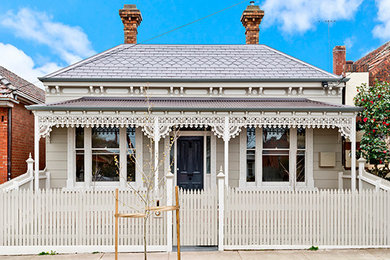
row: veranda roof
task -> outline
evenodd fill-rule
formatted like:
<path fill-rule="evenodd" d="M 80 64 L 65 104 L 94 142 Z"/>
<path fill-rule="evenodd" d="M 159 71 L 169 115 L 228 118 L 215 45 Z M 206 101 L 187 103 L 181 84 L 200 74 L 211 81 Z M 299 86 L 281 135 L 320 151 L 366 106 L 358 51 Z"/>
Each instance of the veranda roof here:
<path fill-rule="evenodd" d="M 224 98 L 220 97 L 214 98 L 184 97 L 180 98 L 174 97 L 155 97 L 151 98 L 139 97 L 82 97 L 82 98 L 55 103 L 29 106 L 28 109 L 33 110 L 77 111 L 145 111 L 149 109 L 156 111 L 316 111 L 349 112 L 360 111 L 360 108 L 356 107 L 322 102 L 303 98 Z"/>

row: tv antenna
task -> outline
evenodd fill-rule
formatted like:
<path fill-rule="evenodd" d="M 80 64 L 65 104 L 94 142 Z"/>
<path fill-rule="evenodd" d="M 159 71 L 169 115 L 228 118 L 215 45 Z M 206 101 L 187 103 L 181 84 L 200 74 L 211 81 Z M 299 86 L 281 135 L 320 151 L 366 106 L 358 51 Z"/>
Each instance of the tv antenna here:
<path fill-rule="evenodd" d="M 328 60 L 329 70 L 331 71 L 332 66 L 331 65 L 331 49 L 330 32 L 330 28 L 332 24 L 336 23 L 336 20 L 332 20 L 328 19 L 329 20 L 325 20 L 321 21 L 327 23 L 328 31 Z"/>

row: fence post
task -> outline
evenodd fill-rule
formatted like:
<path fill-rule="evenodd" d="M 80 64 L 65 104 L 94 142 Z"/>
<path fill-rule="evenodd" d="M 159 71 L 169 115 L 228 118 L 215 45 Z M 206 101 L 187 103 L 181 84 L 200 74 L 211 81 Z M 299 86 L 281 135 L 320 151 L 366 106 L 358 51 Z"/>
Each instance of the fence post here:
<path fill-rule="evenodd" d="M 167 211 L 167 252 L 172 252 L 172 248 L 173 230 L 172 232 L 173 226 L 172 215 L 173 211 Z M 172 207 L 173 203 L 173 180 L 174 176 L 170 171 L 166 176 L 166 187 L 167 205 Z"/>
<path fill-rule="evenodd" d="M 224 248 L 224 202 L 225 180 L 225 176 L 222 170 L 222 166 L 221 166 L 219 174 L 217 175 L 218 183 L 218 234 L 218 250 L 223 252 Z"/>
<path fill-rule="evenodd" d="M 343 188 L 343 174 L 344 174 L 343 172 L 339 172 L 338 175 L 338 187 L 341 191 Z"/>
<path fill-rule="evenodd" d="M 363 190 L 362 182 L 363 172 L 365 171 L 365 167 L 366 159 L 365 159 L 361 157 L 361 158 L 358 159 L 359 171 L 359 191 L 362 190 Z"/>
<path fill-rule="evenodd" d="M 50 185 L 51 181 L 51 173 L 47 171 L 45 172 L 46 176 L 45 187 L 47 190 L 50 189 L 51 183 Z"/>
<path fill-rule="evenodd" d="M 26 161 L 27 165 L 27 171 L 28 177 L 30 177 L 31 181 L 30 179 L 29 188 L 32 189 L 33 189 L 33 177 L 34 171 L 33 167 L 34 161 L 31 156 L 31 152 L 29 155 L 29 157 Z"/>
<path fill-rule="evenodd" d="M 375 183 L 375 189 L 377 192 L 380 191 L 381 181 L 379 178 Z"/>

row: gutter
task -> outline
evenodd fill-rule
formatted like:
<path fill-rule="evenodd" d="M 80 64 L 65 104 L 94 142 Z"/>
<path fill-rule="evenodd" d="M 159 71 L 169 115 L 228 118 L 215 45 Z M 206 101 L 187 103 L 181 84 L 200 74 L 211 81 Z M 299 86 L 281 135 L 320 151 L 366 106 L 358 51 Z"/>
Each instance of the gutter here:
<path fill-rule="evenodd" d="M 255 108 L 212 108 L 202 107 L 198 108 L 182 107 L 152 107 L 151 111 L 186 111 L 221 112 L 247 112 L 245 111 L 254 112 L 275 112 L 279 111 L 284 112 L 311 112 L 309 111 L 318 112 L 358 112 L 364 110 L 359 107 L 332 107 L 320 108 L 316 107 L 296 108 Z M 54 107 L 38 105 L 26 106 L 27 110 L 41 111 L 149 111 L 148 107 L 77 107 L 55 106 Z"/>
<path fill-rule="evenodd" d="M 91 82 L 89 83 L 98 82 L 347 82 L 350 78 L 319 78 L 313 79 L 307 78 L 303 78 L 269 79 L 233 79 L 204 79 L 190 78 L 186 79 L 168 78 L 157 78 L 153 79 L 149 78 L 91 78 L 51 78 L 39 77 L 38 79 L 42 82 Z"/>

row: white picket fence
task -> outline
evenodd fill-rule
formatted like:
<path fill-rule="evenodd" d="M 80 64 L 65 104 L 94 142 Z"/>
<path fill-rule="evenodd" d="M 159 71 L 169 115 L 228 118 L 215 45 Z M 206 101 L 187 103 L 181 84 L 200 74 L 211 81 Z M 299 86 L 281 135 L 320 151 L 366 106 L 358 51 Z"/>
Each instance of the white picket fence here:
<path fill-rule="evenodd" d="M 223 176 L 219 175 L 218 190 L 188 191 L 183 190 L 179 192 L 180 204 L 181 244 L 185 246 L 207 246 L 218 245 L 220 250 L 247 249 L 300 249 L 306 249 L 312 246 L 323 248 L 361 248 L 390 247 L 390 192 L 385 191 L 365 190 L 354 192 L 343 190 L 303 191 L 243 191 L 225 187 Z M 35 192 L 27 190 L 0 192 L 0 254 L 17 254 L 36 253 L 52 250 L 63 253 L 80 252 L 112 252 L 114 248 L 114 210 L 115 200 L 113 191 L 88 191 L 70 192 L 58 190 L 46 190 Z M 170 251 L 175 243 L 175 214 L 167 211 L 159 216 L 152 216 L 148 228 L 148 251 Z M 142 251 L 143 239 L 142 219 L 120 219 L 119 232 L 119 250 L 123 252 L 133 252 Z M 134 212 L 134 208 L 142 208 L 140 201 L 132 191 L 120 191 L 119 199 L 120 213 Z M 172 205 L 173 185 L 166 185 L 172 189 L 161 194 L 160 205 Z"/>
<path fill-rule="evenodd" d="M 6 192 L 0 192 L 0 204 L 2 209 L 0 216 L 0 254 L 35 253 L 51 250 L 59 252 L 91 252 L 95 251 L 104 252 L 112 252 L 114 248 L 114 215 L 115 199 L 113 191 L 66 192 L 59 190 L 46 190 L 35 192 L 24 190 Z M 142 219 L 128 219 L 120 218 L 119 223 L 119 251 L 143 251 L 143 232 Z M 162 213 L 161 217 L 151 217 L 148 227 L 148 240 L 149 250 L 166 251 L 166 236 L 167 222 L 166 215 Z M 140 208 L 140 199 L 131 191 L 119 191 L 119 209 L 121 213 L 135 212 L 134 208 Z M 163 199 L 160 203 L 165 203 Z"/>
<path fill-rule="evenodd" d="M 224 249 L 254 249 L 283 248 L 306 249 L 312 246 L 318 246 L 322 248 L 333 248 L 390 247 L 390 193 L 385 191 L 363 190 L 359 192 L 353 192 L 345 190 L 299 191 L 295 192 L 289 191 L 241 191 L 229 188 L 225 194 L 224 229 Z"/>

